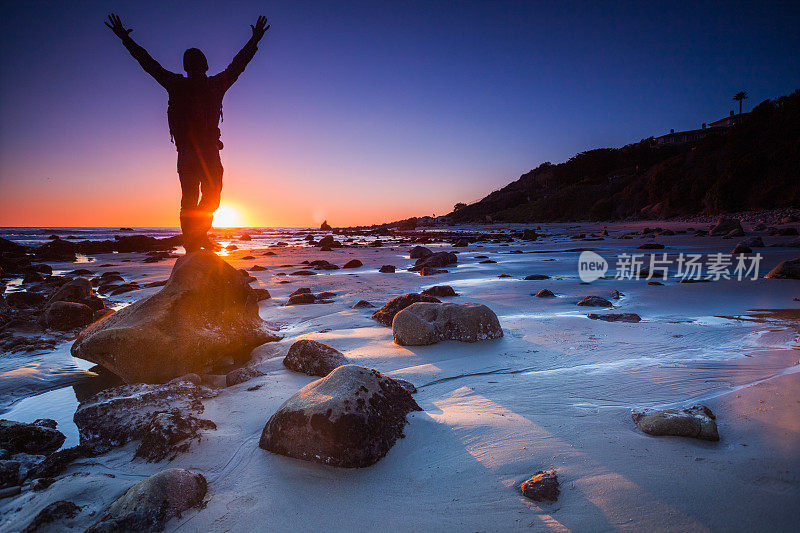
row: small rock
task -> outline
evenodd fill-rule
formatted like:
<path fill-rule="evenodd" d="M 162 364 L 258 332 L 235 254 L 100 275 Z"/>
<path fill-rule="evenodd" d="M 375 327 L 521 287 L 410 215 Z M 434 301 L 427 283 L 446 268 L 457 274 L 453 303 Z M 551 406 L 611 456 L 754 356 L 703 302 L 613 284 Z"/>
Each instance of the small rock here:
<path fill-rule="evenodd" d="M 270 293 L 269 293 L 268 289 L 264 288 L 255 288 L 251 290 L 253 290 L 255 294 L 257 301 L 261 301 L 272 298 Z"/>
<path fill-rule="evenodd" d="M 337 367 L 348 364 L 347 358 L 339 351 L 323 343 L 317 341 L 305 339 L 301 339 L 292 344 L 283 362 L 286 367 L 292 370 L 314 376 L 326 376 Z"/>
<path fill-rule="evenodd" d="M 226 380 L 226 386 L 230 387 L 238 384 L 246 382 L 257 377 L 265 375 L 265 373 L 251 366 L 247 366 L 232 371 L 226 374 L 225 378 Z"/>
<path fill-rule="evenodd" d="M 45 490 L 51 486 L 55 482 L 55 478 L 41 478 L 34 481 L 31 486 L 31 490 L 38 492 Z"/>
<path fill-rule="evenodd" d="M 541 280 L 550 279 L 550 276 L 545 275 L 541 274 L 532 274 L 534 275 L 529 275 L 524 278 L 524 280 Z"/>
<path fill-rule="evenodd" d="M 714 236 L 721 236 L 728 235 L 731 231 L 738 230 L 742 230 L 742 227 L 739 221 L 735 219 L 726 218 L 722 217 L 723 218 L 719 218 L 717 224 L 709 231 L 709 235 Z"/>
<path fill-rule="evenodd" d="M 161 531 L 171 518 L 180 516 L 186 510 L 200 505 L 207 492 L 207 481 L 203 475 L 184 469 L 174 468 L 159 472 L 132 486 L 109 506 L 101 515 L 99 522 L 87 530 L 87 533 L 109 533 L 119 531 Z"/>
<path fill-rule="evenodd" d="M 587 296 L 579 301 L 576 305 L 583 306 L 608 307 L 613 307 L 613 304 L 608 300 L 604 298 L 597 296 Z"/>
<path fill-rule="evenodd" d="M 5 295 L 5 300 L 8 306 L 15 308 L 35 308 L 45 304 L 45 298 L 42 294 L 25 291 L 17 291 Z"/>
<path fill-rule="evenodd" d="M 382 273 L 395 273 L 396 271 L 396 267 L 392 265 L 384 265 L 380 267 L 379 272 Z"/>
<path fill-rule="evenodd" d="M 749 247 L 743 244 L 739 243 L 735 247 L 731 252 L 731 254 L 748 254 L 752 253 L 752 249 Z"/>
<path fill-rule="evenodd" d="M 56 301 L 49 305 L 46 309 L 43 316 L 43 323 L 47 328 L 63 331 L 85 326 L 93 322 L 94 311 L 85 304 L 63 301 Z"/>
<path fill-rule="evenodd" d="M 0 488 L 4 488 L 19 485 L 20 483 L 20 470 L 21 464 L 19 461 L 11 460 L 0 460 Z"/>
<path fill-rule="evenodd" d="M 79 303 L 88 305 L 92 294 L 92 286 L 90 281 L 86 278 L 78 277 L 66 283 L 56 290 L 56 291 L 48 300 L 46 305 L 50 305 L 55 302 L 61 301 Z"/>
<path fill-rule="evenodd" d="M 536 297 L 545 298 L 555 297 L 555 294 L 551 291 L 547 289 L 542 289 L 535 294 Z"/>
<path fill-rule="evenodd" d="M 757 236 L 742 240 L 739 244 L 751 248 L 765 247 L 763 240 L 761 236 Z"/>
<path fill-rule="evenodd" d="M 423 246 L 416 246 L 410 249 L 409 256 L 412 259 L 417 259 L 426 258 L 434 253 L 428 248 Z"/>
<path fill-rule="evenodd" d="M 375 306 L 371 303 L 365 300 L 360 300 L 356 303 L 351 307 L 355 309 L 366 308 L 374 308 Z"/>
<path fill-rule="evenodd" d="M 539 471 L 521 485 L 521 490 L 524 496 L 532 500 L 537 501 L 549 500 L 550 501 L 557 501 L 560 491 L 557 475 L 555 470 L 548 470 L 546 471 Z"/>
<path fill-rule="evenodd" d="M 687 409 L 647 410 L 639 412 L 632 412 L 632 419 L 642 431 L 653 436 L 682 436 L 714 441 L 718 441 L 719 437 L 714 414 L 706 406 L 698 405 Z"/>
<path fill-rule="evenodd" d="M 347 269 L 359 268 L 359 267 L 363 266 L 363 264 L 360 260 L 356 259 L 353 259 L 344 264 L 342 268 Z"/>
<path fill-rule="evenodd" d="M 422 294 L 410 293 L 405 295 L 394 298 L 387 303 L 372 315 L 372 318 L 385 326 L 390 327 L 395 315 L 403 309 L 417 302 L 431 302 L 435 303 L 440 302 L 437 298 Z"/>
<path fill-rule="evenodd" d="M 772 279 L 800 279 L 800 258 L 784 261 L 778 264 L 775 268 L 765 275 L 765 278 Z"/>
<path fill-rule="evenodd" d="M 451 252 L 437 252 L 417 260 L 414 267 L 415 268 L 420 270 L 425 267 L 441 268 L 457 262 L 457 256 Z"/>
<path fill-rule="evenodd" d="M 588 318 L 596 320 L 600 320 L 608 322 L 628 322 L 633 323 L 640 322 L 641 318 L 638 314 L 632 313 L 619 313 L 597 314 L 591 313 L 587 315 Z"/>
<path fill-rule="evenodd" d="M 61 522 L 68 519 L 74 518 L 80 512 L 81 508 L 74 503 L 69 501 L 59 500 L 48 505 L 38 513 L 34 519 L 22 531 L 22 533 L 35 533 L 47 531 L 55 531 L 63 528 L 53 522 Z"/>
<path fill-rule="evenodd" d="M 449 271 L 441 269 L 440 269 L 433 267 L 425 266 L 419 270 L 420 274 L 420 275 L 425 276 L 435 275 L 437 274 L 446 273 Z"/>
<path fill-rule="evenodd" d="M 302 293 L 290 297 L 286 304 L 284 304 L 288 306 L 293 305 L 299 305 L 314 304 L 317 300 L 315 295 L 308 293 Z"/>
<path fill-rule="evenodd" d="M 0 447 L 6 450 L 11 454 L 21 453 L 32 454 L 49 454 L 59 449 L 67 437 L 55 428 L 55 421 L 48 419 L 40 419 L 33 423 L 25 423 L 2 419 L 0 423 Z"/>
<path fill-rule="evenodd" d="M 141 442 L 135 453 L 135 457 L 140 457 L 152 462 L 160 461 L 177 452 L 175 446 L 188 438 L 195 438 L 201 429 L 216 429 L 216 425 L 209 420 L 199 419 L 192 416 L 183 416 L 180 410 L 176 410 L 159 412 L 154 415 L 141 435 Z"/>
<path fill-rule="evenodd" d="M 456 340 L 466 342 L 473 342 L 499 338 L 504 335 L 496 314 L 484 305 L 473 303 L 434 303 L 420 302 L 407 307 L 396 314 L 392 323 L 393 339 L 395 343 L 408 346 L 416 346 L 433 344 L 445 340 Z"/>
<path fill-rule="evenodd" d="M 421 294 L 436 297 L 454 297 L 458 295 L 452 287 L 448 285 L 438 285 L 436 286 L 430 287 L 422 291 Z"/>

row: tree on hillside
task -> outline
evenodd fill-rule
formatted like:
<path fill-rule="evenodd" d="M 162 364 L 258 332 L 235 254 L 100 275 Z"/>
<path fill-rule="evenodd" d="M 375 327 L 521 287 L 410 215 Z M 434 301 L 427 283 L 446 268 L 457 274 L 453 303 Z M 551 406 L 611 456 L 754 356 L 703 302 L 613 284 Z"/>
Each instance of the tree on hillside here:
<path fill-rule="evenodd" d="M 739 102 L 739 114 L 743 113 L 742 112 L 742 104 L 743 100 L 748 99 L 748 95 L 746 91 L 739 91 L 741 92 L 737 92 L 733 97 L 733 100 Z"/>

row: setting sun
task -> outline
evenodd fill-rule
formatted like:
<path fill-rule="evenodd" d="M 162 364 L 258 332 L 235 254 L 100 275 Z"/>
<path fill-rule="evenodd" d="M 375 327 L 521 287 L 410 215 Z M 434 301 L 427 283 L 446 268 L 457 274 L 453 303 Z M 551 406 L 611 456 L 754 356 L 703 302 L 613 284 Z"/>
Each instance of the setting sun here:
<path fill-rule="evenodd" d="M 213 228 L 220 228 L 241 227 L 245 225 L 243 216 L 241 210 L 229 204 L 223 204 L 215 211 L 213 221 Z"/>

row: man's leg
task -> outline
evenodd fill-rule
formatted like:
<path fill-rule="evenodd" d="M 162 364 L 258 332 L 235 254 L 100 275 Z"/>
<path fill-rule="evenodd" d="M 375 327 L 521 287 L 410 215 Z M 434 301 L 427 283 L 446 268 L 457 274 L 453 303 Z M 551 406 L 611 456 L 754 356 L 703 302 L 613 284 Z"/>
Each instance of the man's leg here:
<path fill-rule="evenodd" d="M 192 156 L 179 152 L 178 157 L 178 171 L 182 194 L 181 198 L 180 221 L 184 247 L 187 253 L 191 253 L 200 249 L 199 234 L 201 225 L 198 201 L 200 193 L 201 173 L 198 172 L 197 166 L 187 159 Z"/>
<path fill-rule="evenodd" d="M 214 151 L 209 153 L 204 154 L 203 161 L 205 162 L 203 179 L 200 184 L 200 188 L 202 192 L 202 197 L 198 204 L 198 210 L 200 214 L 202 232 L 206 242 L 210 245 L 210 242 L 205 234 L 210 230 L 213 222 L 213 214 L 220 205 L 221 199 L 223 169 L 218 151 Z"/>

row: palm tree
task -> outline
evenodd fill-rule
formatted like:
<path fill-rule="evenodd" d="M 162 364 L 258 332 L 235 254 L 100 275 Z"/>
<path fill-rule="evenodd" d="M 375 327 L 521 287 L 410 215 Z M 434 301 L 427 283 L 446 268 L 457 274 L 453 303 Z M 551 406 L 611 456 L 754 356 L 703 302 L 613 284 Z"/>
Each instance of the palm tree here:
<path fill-rule="evenodd" d="M 733 100 L 739 102 L 739 113 L 741 116 L 742 110 L 742 104 L 743 100 L 748 99 L 748 95 L 746 91 L 739 91 L 741 92 L 737 92 L 733 97 Z"/>

